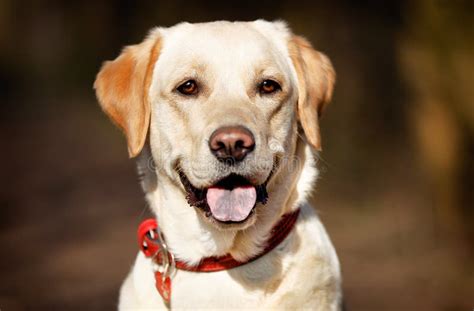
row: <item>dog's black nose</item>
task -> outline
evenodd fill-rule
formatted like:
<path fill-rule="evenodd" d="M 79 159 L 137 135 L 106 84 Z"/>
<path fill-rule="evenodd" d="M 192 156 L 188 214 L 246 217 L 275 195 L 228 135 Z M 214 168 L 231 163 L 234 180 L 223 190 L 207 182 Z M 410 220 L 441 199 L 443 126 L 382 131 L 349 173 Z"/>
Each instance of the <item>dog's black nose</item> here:
<path fill-rule="evenodd" d="M 254 135 L 246 128 L 242 126 L 231 126 L 220 128 L 213 132 L 209 141 L 209 147 L 212 153 L 216 156 L 218 160 L 231 164 L 243 160 L 249 152 L 253 151 L 255 144 Z"/>

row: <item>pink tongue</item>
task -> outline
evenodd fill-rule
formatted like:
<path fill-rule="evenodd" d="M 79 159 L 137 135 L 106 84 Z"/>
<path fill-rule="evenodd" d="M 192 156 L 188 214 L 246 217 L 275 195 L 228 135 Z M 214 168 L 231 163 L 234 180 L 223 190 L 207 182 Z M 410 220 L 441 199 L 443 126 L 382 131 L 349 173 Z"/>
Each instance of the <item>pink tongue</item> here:
<path fill-rule="evenodd" d="M 255 204 L 256 200 L 256 191 L 254 187 L 250 186 L 241 186 L 230 190 L 214 187 L 209 188 L 207 192 L 207 201 L 213 215 L 218 221 L 232 221 L 236 222 L 245 220 L 247 218 Z"/>

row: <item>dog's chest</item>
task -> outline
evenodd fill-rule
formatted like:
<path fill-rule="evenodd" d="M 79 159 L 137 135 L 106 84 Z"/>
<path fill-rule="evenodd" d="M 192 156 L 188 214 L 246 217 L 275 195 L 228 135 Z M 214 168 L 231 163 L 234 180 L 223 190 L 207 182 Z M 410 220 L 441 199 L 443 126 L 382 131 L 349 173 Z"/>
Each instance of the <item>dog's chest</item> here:
<path fill-rule="evenodd" d="M 309 307 L 319 306 L 316 310 L 336 310 L 340 296 L 340 281 L 339 266 L 335 252 L 322 225 L 313 211 L 303 208 L 299 225 L 295 229 L 286 239 L 271 252 L 261 258 L 240 267 L 219 272 L 191 272 L 179 270 L 172 281 L 171 304 L 172 309 L 202 309 L 207 308 L 220 309 L 265 308 L 276 309 L 294 306 Z M 119 310 L 142 309 L 165 309 L 166 306 L 155 287 L 155 280 L 150 261 L 140 252 L 133 269 L 122 287 L 119 306 Z"/>
<path fill-rule="evenodd" d="M 264 301 L 266 296 L 274 291 L 280 283 L 282 270 L 286 270 L 285 261 L 272 260 L 272 256 L 279 254 L 270 254 L 263 260 L 258 260 L 241 267 L 225 271 L 208 273 L 202 272 L 198 273 L 179 270 L 172 281 L 172 307 L 178 309 L 192 309 L 197 307 L 230 308 L 248 308 L 258 306 Z M 132 274 L 134 291 L 141 306 L 154 308 L 165 307 L 158 292 L 155 288 L 155 279 L 148 259 L 139 254 Z M 122 293 L 126 292 L 124 287 Z"/>
<path fill-rule="evenodd" d="M 211 273 L 203 273 L 188 275 L 191 273 L 183 273 L 174 280 L 175 291 L 173 294 L 173 307 L 180 308 L 191 308 L 194 306 L 211 306 L 215 308 L 242 308 L 256 306 L 262 299 L 263 293 L 261 289 L 257 290 L 252 290 L 237 282 L 228 271 L 223 272 Z"/>

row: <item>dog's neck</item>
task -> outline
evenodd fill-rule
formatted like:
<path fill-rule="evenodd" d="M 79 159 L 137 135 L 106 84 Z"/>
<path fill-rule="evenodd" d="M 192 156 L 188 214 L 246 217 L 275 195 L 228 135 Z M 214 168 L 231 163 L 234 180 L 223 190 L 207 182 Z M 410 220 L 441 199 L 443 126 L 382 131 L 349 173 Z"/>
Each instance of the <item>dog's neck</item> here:
<path fill-rule="evenodd" d="M 145 191 L 147 200 L 156 216 L 171 252 L 180 260 L 192 265 L 198 264 L 203 257 L 230 255 L 237 260 L 245 261 L 262 251 L 273 227 L 280 219 L 282 215 L 296 209 L 305 199 L 318 173 L 310 149 L 299 139 L 296 145 L 295 158 L 284 162 L 279 171 L 268 185 L 269 200 L 266 205 L 257 210 L 257 216 L 255 224 L 243 230 L 220 230 L 202 218 L 194 207 L 189 206 L 181 189 L 168 178 L 164 177 L 157 180 L 151 176 L 144 173 L 148 168 L 150 156 L 145 153 L 141 157 L 146 159 L 147 167 L 143 168 L 144 159 L 139 159 L 138 168 L 143 180 L 142 184 Z"/>

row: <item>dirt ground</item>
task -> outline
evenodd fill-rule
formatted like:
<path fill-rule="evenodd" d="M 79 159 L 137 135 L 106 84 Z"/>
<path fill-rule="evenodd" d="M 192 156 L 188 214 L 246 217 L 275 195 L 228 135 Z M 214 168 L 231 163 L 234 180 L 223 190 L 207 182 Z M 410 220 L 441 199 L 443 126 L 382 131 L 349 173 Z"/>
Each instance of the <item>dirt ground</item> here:
<path fill-rule="evenodd" d="M 0 134 L 5 145 L 18 156 L 3 161 L 2 204 L 0 211 L 0 243 L 2 250 L 0 261 L 0 310 L 109 310 L 115 308 L 120 284 L 130 268 L 137 250 L 135 232 L 137 225 L 148 213 L 142 192 L 138 185 L 133 162 L 127 159 L 125 145 L 120 133 L 107 122 L 93 102 L 79 103 L 33 115 L 22 115 L 21 121 L 14 116 L 2 124 Z M 409 166 L 391 174 L 384 184 L 375 189 L 366 189 L 370 196 L 354 194 L 338 176 L 344 173 L 325 154 L 331 154 L 330 143 L 320 163 L 322 175 L 315 193 L 314 201 L 336 247 L 342 264 L 345 297 L 349 310 L 469 310 L 473 308 L 474 278 L 472 272 L 472 258 L 462 243 L 444 240 L 442 236 L 438 236 L 432 211 L 419 191 L 416 176 L 408 183 L 404 182 L 404 174 L 413 168 Z M 381 172 L 386 172 L 388 168 L 380 168 Z"/>

